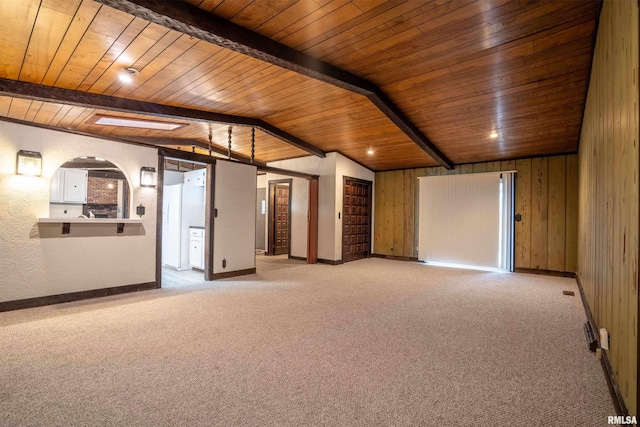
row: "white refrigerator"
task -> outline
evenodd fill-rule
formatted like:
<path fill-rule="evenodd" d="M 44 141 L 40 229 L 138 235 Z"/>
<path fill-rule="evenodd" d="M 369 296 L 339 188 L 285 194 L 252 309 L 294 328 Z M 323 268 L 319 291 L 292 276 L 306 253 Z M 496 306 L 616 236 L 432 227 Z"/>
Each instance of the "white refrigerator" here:
<path fill-rule="evenodd" d="M 181 184 L 163 186 L 163 223 L 162 246 L 162 264 L 180 270 L 190 269 L 189 260 L 189 226 L 196 226 L 203 227 L 205 215 L 204 196 L 204 187 Z"/>

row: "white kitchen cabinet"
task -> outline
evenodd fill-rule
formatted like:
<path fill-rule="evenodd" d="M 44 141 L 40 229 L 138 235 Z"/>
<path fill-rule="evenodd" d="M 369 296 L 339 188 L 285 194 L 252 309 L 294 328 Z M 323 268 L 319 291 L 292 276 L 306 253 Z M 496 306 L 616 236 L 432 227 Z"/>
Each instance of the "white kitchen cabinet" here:
<path fill-rule="evenodd" d="M 57 202 L 61 203 L 64 202 L 64 169 L 57 169 L 51 180 L 50 187 L 50 202 Z"/>
<path fill-rule="evenodd" d="M 190 228 L 190 248 L 189 252 L 190 258 L 190 266 L 199 269 L 204 270 L 204 229 L 196 228 Z"/>
<path fill-rule="evenodd" d="M 87 194 L 88 172 L 87 170 L 75 169 L 66 169 L 64 175 L 64 203 L 87 203 Z"/>
<path fill-rule="evenodd" d="M 184 175 L 184 185 L 188 185 L 205 187 L 206 172 L 206 168 L 201 168 L 203 169 L 198 169 L 193 171 L 185 172 Z"/>
<path fill-rule="evenodd" d="M 82 204 L 87 203 L 87 193 L 88 171 L 81 169 L 75 169 L 59 168 L 52 178 L 50 189 L 50 202 L 56 203 L 77 203 Z"/>

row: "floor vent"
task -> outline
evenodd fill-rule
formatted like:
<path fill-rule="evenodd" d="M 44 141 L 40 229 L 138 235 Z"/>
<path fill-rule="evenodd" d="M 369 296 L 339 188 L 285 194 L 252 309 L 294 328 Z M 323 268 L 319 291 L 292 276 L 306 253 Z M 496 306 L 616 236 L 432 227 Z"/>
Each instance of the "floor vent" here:
<path fill-rule="evenodd" d="M 563 291 L 563 295 L 571 296 L 575 296 L 575 292 L 573 291 L 565 291 L 567 290 Z"/>
<path fill-rule="evenodd" d="M 588 345 L 590 351 L 595 353 L 598 345 L 595 334 L 594 333 L 589 322 L 587 321 L 584 325 L 584 331 L 585 335 Z"/>

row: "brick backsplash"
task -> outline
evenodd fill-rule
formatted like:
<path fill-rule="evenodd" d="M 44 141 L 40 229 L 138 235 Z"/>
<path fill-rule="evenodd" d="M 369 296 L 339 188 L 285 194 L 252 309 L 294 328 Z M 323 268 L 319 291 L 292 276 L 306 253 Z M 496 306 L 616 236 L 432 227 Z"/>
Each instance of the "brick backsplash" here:
<path fill-rule="evenodd" d="M 93 177 L 89 176 L 88 181 L 87 203 L 90 205 L 108 205 L 110 204 L 117 205 L 117 193 L 118 183 L 116 179 L 103 178 L 99 177 Z M 108 186 L 111 185 L 111 188 Z"/>

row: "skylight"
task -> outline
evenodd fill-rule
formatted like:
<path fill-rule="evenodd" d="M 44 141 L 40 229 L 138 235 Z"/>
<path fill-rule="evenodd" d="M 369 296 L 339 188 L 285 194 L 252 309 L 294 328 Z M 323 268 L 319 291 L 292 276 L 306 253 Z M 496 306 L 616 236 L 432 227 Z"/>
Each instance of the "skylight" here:
<path fill-rule="evenodd" d="M 155 121 L 122 117 L 99 115 L 94 115 L 88 122 L 88 123 L 101 125 L 138 128 L 171 131 L 187 125 L 186 123 Z"/>

